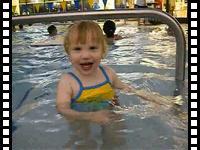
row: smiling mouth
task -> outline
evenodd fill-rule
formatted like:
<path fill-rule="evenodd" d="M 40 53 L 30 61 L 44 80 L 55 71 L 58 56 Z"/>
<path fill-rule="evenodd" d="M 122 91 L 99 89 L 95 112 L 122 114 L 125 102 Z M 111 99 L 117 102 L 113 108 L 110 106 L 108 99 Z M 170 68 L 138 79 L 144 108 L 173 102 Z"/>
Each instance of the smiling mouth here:
<path fill-rule="evenodd" d="M 87 62 L 85 63 L 81 63 L 80 65 L 83 70 L 90 70 L 92 67 L 93 63 L 91 62 Z"/>

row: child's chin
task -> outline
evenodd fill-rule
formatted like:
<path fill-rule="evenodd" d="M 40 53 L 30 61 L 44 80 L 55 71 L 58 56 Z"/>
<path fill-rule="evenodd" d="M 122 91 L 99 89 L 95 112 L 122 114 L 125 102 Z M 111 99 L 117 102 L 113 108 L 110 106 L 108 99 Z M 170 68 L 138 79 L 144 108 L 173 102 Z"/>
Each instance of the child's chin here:
<path fill-rule="evenodd" d="M 92 72 L 92 69 L 88 70 L 83 70 L 80 72 L 84 75 L 88 75 L 92 74 L 93 70 Z"/>
<path fill-rule="evenodd" d="M 91 74 L 94 70 L 93 65 L 85 67 L 81 67 L 81 72 L 84 74 Z"/>

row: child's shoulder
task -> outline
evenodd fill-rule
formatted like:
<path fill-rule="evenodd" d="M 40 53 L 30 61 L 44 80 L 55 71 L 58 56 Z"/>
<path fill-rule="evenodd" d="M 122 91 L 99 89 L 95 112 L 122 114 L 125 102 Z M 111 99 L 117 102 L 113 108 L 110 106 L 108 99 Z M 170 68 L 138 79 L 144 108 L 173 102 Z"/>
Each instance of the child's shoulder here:
<path fill-rule="evenodd" d="M 73 89 L 71 88 L 75 85 L 73 84 L 77 84 L 76 83 L 73 78 L 69 73 L 63 73 L 60 77 L 60 79 L 58 83 L 58 85 L 62 85 L 60 86 L 66 89 Z"/>
<path fill-rule="evenodd" d="M 61 74 L 60 78 L 60 82 L 68 82 L 69 84 L 69 82 L 72 78 L 70 74 L 68 73 L 65 73 Z"/>

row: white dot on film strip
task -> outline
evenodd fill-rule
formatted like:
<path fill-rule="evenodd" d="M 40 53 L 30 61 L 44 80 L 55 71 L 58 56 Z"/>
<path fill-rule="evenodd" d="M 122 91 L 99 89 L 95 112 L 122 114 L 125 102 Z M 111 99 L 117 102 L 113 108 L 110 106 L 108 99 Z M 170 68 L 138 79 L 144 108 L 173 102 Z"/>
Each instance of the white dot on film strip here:
<path fill-rule="evenodd" d="M 197 39 L 191 39 L 191 45 L 197 45 Z"/>
<path fill-rule="evenodd" d="M 9 99 L 9 93 L 3 93 L 3 97 L 4 101 L 5 99 Z"/>
<path fill-rule="evenodd" d="M 9 81 L 9 75 L 3 75 L 3 81 Z"/>
<path fill-rule="evenodd" d="M 3 111 L 3 117 L 9 117 L 9 111 Z"/>
<path fill-rule="evenodd" d="M 197 84 L 191 84 L 191 90 L 197 90 Z"/>
<path fill-rule="evenodd" d="M 10 37 L 11 32 L 10 28 L 11 20 L 10 22 L 11 16 L 10 15 L 11 13 L 9 9 L 10 9 L 11 2 L 9 0 L 9 3 L 3 3 L 3 10 L 2 14 L 3 22 L 2 26 L 3 26 L 2 30 L 3 36 L 3 48 L 2 53 L 3 55 L 1 59 L 3 63 L 3 89 L 2 96 L 3 94 L 3 99 L 1 102 L 3 105 L 2 109 L 3 125 L 2 133 L 3 135 L 3 150 L 9 150 L 10 148 L 9 146 L 11 143 L 10 139 L 11 135 L 11 129 L 10 112 L 12 112 L 8 109 L 11 109 L 10 104 L 10 87 L 10 83 L 9 85 L 10 79 L 10 68 L 11 68 L 10 64 L 10 59 L 9 55 L 11 54 L 9 49 L 11 42 L 10 44 L 11 39 L 10 41 L 11 35 Z"/>
<path fill-rule="evenodd" d="M 197 135 L 197 129 L 191 129 L 191 135 Z"/>
<path fill-rule="evenodd" d="M 7 127 L 10 126 L 10 121 L 5 119 L 3 121 L 3 127 Z"/>
<path fill-rule="evenodd" d="M 197 102 L 191 102 L 191 108 L 197 108 Z"/>
<path fill-rule="evenodd" d="M 9 27 L 9 21 L 3 21 L 3 27 Z"/>
<path fill-rule="evenodd" d="M 197 66 L 191 66 L 191 72 L 197 72 Z"/>
<path fill-rule="evenodd" d="M 191 75 L 191 81 L 196 81 L 197 83 L 197 75 Z"/>
<path fill-rule="evenodd" d="M 191 138 L 191 144 L 197 144 L 197 138 Z"/>
<path fill-rule="evenodd" d="M 197 54 L 197 48 L 191 48 L 191 54 Z M 191 59 L 192 61 L 192 58 Z"/>
<path fill-rule="evenodd" d="M 197 18 L 197 12 L 191 12 L 191 18 Z"/>
<path fill-rule="evenodd" d="M 3 12 L 3 19 L 9 19 L 9 12 Z"/>
<path fill-rule="evenodd" d="M 197 64 L 197 57 L 191 57 L 191 63 Z"/>
<path fill-rule="evenodd" d="M 9 108 L 9 102 L 3 102 L 3 108 Z"/>
<path fill-rule="evenodd" d="M 3 84 L 3 89 L 4 91 L 9 90 L 9 84 Z"/>
<path fill-rule="evenodd" d="M 197 111 L 191 111 L 191 117 L 195 117 L 196 119 L 197 115 Z"/>
<path fill-rule="evenodd" d="M 9 45 L 10 43 L 9 44 L 9 39 L 3 39 L 3 45 Z"/>
<path fill-rule="evenodd" d="M 3 129 L 3 135 L 9 135 L 10 133 L 9 134 L 9 129 Z"/>
<path fill-rule="evenodd" d="M 191 10 L 196 9 L 197 9 L 197 3 L 191 3 Z"/>
<path fill-rule="evenodd" d="M 191 30 L 191 36 L 197 36 L 197 30 Z"/>
<path fill-rule="evenodd" d="M 3 30 L 3 36 L 9 36 L 9 30 Z"/>
<path fill-rule="evenodd" d="M 4 10 L 8 10 L 9 9 L 9 5 L 11 4 L 7 3 L 3 3 L 3 8 Z"/>
<path fill-rule="evenodd" d="M 197 21 L 191 21 L 191 27 L 197 27 Z"/>
<path fill-rule="evenodd" d="M 9 66 L 3 66 L 3 72 L 9 72 Z"/>
<path fill-rule="evenodd" d="M 3 138 L 3 144 L 9 144 L 9 138 Z"/>
<path fill-rule="evenodd" d="M 197 120 L 193 120 L 192 118 L 191 122 L 190 122 L 192 127 L 197 127 Z"/>
<path fill-rule="evenodd" d="M 9 48 L 3 48 L 3 54 L 9 54 Z"/>
<path fill-rule="evenodd" d="M 3 57 L 3 62 L 4 64 L 9 63 L 9 57 Z"/>
<path fill-rule="evenodd" d="M 3 147 L 3 150 L 10 150 L 9 147 Z"/>

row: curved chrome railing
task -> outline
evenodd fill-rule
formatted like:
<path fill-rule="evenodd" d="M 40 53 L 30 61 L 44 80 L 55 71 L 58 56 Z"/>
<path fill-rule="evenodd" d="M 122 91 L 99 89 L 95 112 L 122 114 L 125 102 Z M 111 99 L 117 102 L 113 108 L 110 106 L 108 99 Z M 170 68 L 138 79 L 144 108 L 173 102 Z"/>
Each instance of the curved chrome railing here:
<path fill-rule="evenodd" d="M 183 31 L 178 21 L 173 17 L 167 13 L 164 12 L 157 9 L 145 8 L 146 9 L 116 10 L 105 10 L 101 11 L 81 12 L 70 12 L 55 14 L 36 15 L 30 16 L 21 16 L 13 17 L 12 19 L 12 23 L 13 25 L 20 24 L 43 23 L 41 22 L 61 22 L 65 21 L 84 20 L 89 20 L 108 19 L 116 19 L 137 18 L 142 18 L 147 17 L 154 18 L 168 25 L 174 32 L 176 40 L 176 68 L 175 79 L 181 81 L 185 80 L 185 63 L 186 47 L 186 43 Z"/>

